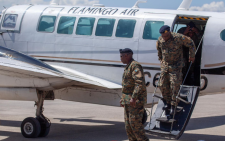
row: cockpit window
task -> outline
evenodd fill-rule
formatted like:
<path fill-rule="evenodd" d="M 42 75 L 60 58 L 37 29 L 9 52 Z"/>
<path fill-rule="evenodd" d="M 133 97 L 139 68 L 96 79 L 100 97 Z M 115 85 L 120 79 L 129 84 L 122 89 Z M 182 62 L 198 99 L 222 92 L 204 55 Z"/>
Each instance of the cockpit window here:
<path fill-rule="evenodd" d="M 81 17 L 78 22 L 76 32 L 77 35 L 87 35 L 91 36 L 92 35 L 93 25 L 94 27 L 95 18 L 91 18 Z"/>
<path fill-rule="evenodd" d="M 157 40 L 160 36 L 159 30 L 164 24 L 164 22 L 162 21 L 147 21 L 145 25 L 143 36 L 143 39 Z"/>
<path fill-rule="evenodd" d="M 38 31 L 45 32 L 53 32 L 54 30 L 55 23 L 56 17 L 57 16 L 42 16 L 39 23 L 38 27 Z"/>
<path fill-rule="evenodd" d="M 47 64 L 36 59 L 21 53 L 15 51 L 7 48 L 3 47 L 0 46 L 0 57 L 9 58 L 9 59 L 21 61 L 32 65 L 39 66 L 43 68 L 45 68 L 56 72 L 61 73 L 61 72 Z"/>
<path fill-rule="evenodd" d="M 118 23 L 116 33 L 116 37 L 132 38 L 133 36 L 136 23 L 136 20 L 124 19 L 120 19 Z"/>
<path fill-rule="evenodd" d="M 16 14 L 6 14 L 3 22 L 2 27 L 9 28 L 15 28 L 16 27 L 16 23 L 18 15 Z"/>
<path fill-rule="evenodd" d="M 103 36 L 110 37 L 112 36 L 115 20 L 116 19 L 108 19 L 102 18 L 98 20 L 98 22 L 95 35 L 98 36 Z"/>
<path fill-rule="evenodd" d="M 223 30 L 220 34 L 221 39 L 224 41 L 225 41 L 225 30 Z"/>
<path fill-rule="evenodd" d="M 57 33 L 62 34 L 72 34 L 73 32 L 75 22 L 76 18 L 77 17 L 61 17 L 58 25 Z"/>

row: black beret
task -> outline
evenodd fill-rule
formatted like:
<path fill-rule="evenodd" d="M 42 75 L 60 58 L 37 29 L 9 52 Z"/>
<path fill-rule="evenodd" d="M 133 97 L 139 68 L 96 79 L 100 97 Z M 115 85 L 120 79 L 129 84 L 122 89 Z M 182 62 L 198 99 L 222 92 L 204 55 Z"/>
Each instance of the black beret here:
<path fill-rule="evenodd" d="M 119 50 L 121 54 L 122 53 L 132 53 L 133 55 L 133 51 L 129 48 L 124 48 L 126 49 L 121 49 Z"/>
<path fill-rule="evenodd" d="M 170 31 L 170 27 L 167 25 L 165 25 L 161 27 L 159 31 L 161 34 L 167 32 L 165 31 Z"/>

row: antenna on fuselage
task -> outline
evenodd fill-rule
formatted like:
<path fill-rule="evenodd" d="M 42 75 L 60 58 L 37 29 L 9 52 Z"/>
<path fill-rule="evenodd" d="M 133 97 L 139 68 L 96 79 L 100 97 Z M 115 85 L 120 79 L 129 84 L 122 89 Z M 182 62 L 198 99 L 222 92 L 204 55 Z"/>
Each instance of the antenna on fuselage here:
<path fill-rule="evenodd" d="M 50 3 L 50 5 L 58 5 L 60 3 L 56 1 L 59 1 L 57 0 L 52 0 Z"/>
<path fill-rule="evenodd" d="M 3 5 L 4 9 L 6 9 L 5 5 L 4 7 Z"/>
<path fill-rule="evenodd" d="M 148 1 L 144 1 L 138 0 L 132 8 L 139 8 L 138 4 L 139 6 L 139 3 L 146 3 Z"/>
<path fill-rule="evenodd" d="M 192 2 L 192 0 L 183 0 L 183 1 L 180 6 L 179 6 L 177 10 L 189 10 L 189 8 Z"/>

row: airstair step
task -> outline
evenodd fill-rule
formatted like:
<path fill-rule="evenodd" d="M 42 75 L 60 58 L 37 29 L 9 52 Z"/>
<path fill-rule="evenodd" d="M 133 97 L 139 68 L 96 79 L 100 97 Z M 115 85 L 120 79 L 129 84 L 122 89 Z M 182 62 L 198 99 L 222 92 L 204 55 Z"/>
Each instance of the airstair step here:
<path fill-rule="evenodd" d="M 187 98 L 187 95 L 185 94 L 180 94 L 180 97 L 183 98 Z"/>
<path fill-rule="evenodd" d="M 177 106 L 176 111 L 177 113 L 181 112 L 184 108 L 180 106 Z M 166 109 L 169 111 L 170 111 L 170 109 Z M 165 111 L 165 108 L 164 109 Z"/>
<path fill-rule="evenodd" d="M 155 133 L 159 133 L 168 134 L 168 135 L 172 133 L 164 131 L 163 131 L 155 129 L 151 130 L 148 131 Z"/>
<path fill-rule="evenodd" d="M 181 112 L 184 108 L 179 106 L 177 106 L 176 112 Z"/>
<path fill-rule="evenodd" d="M 155 94 L 152 96 L 158 98 L 162 100 L 164 98 L 161 96 L 159 96 Z"/>
<path fill-rule="evenodd" d="M 177 99 L 178 99 L 186 104 L 191 104 L 191 102 L 185 100 L 180 97 L 177 97 Z"/>
<path fill-rule="evenodd" d="M 157 120 L 158 121 L 168 123 L 176 122 L 176 120 L 174 119 L 169 119 L 166 117 L 162 117 L 155 120 Z"/>

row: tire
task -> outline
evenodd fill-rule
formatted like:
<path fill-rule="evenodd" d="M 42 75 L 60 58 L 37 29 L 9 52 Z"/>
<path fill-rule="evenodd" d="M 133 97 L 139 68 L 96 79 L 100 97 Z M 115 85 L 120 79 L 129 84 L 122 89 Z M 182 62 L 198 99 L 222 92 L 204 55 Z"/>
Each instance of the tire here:
<path fill-rule="evenodd" d="M 201 83 L 202 83 L 202 79 L 204 83 L 202 87 L 202 84 L 200 86 L 200 91 L 202 91 L 206 89 L 208 84 L 208 80 L 205 76 L 201 76 Z"/>
<path fill-rule="evenodd" d="M 21 131 L 22 135 L 26 138 L 34 138 L 38 137 L 41 131 L 41 127 L 39 121 L 35 118 L 31 117 L 27 117 L 29 118 L 24 119 L 21 125 Z"/>
<path fill-rule="evenodd" d="M 144 112 L 142 120 L 142 121 L 143 126 L 146 122 L 148 117 L 146 110 L 144 108 Z"/>
<path fill-rule="evenodd" d="M 50 124 L 47 120 L 39 119 L 41 118 L 36 118 L 39 122 L 41 126 L 41 131 L 39 135 L 39 137 L 45 137 L 49 134 L 50 130 Z"/>

